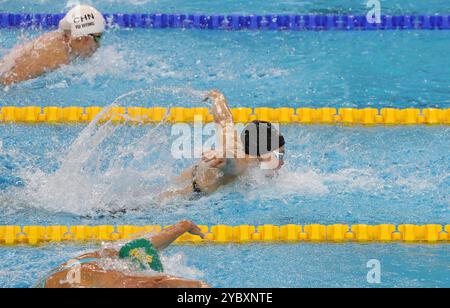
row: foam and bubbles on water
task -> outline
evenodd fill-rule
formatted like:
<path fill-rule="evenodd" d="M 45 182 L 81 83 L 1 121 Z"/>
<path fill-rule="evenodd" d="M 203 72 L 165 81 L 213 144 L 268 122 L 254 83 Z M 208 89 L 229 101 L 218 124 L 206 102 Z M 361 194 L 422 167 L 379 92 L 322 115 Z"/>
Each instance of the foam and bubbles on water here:
<path fill-rule="evenodd" d="M 118 210 L 130 207 L 137 207 L 146 203 L 151 205 L 152 197 L 151 191 L 155 191 L 153 180 L 161 178 L 168 173 L 163 166 L 156 163 L 139 169 L 140 157 L 133 157 L 129 166 L 122 165 L 120 161 L 129 155 L 138 154 L 146 150 L 149 155 L 153 153 L 164 153 L 164 149 L 158 148 L 165 143 L 153 131 L 146 134 L 140 141 L 125 147 L 119 146 L 118 151 L 108 158 L 102 147 L 114 135 L 118 128 L 108 124 L 98 127 L 91 126 L 83 132 L 70 147 L 67 154 L 62 160 L 60 168 L 53 174 L 41 174 L 28 179 L 28 188 L 30 200 L 37 200 L 47 209 L 57 211 L 63 210 L 79 214 L 88 213 L 91 209 L 104 210 Z M 150 179 L 150 183 L 145 182 Z"/>
<path fill-rule="evenodd" d="M 296 204 L 309 203 L 311 209 L 318 208 L 323 212 L 315 218 L 327 216 L 327 210 L 322 204 L 339 209 L 340 203 L 345 203 L 349 212 L 360 213 L 366 217 L 366 211 L 371 211 L 378 221 L 389 219 L 382 211 L 394 213 L 392 207 L 399 203 L 409 206 L 407 218 L 419 216 L 414 213 L 435 212 L 448 216 L 448 168 L 441 168 L 449 146 L 444 142 L 449 130 L 443 127 L 389 128 L 303 127 L 281 127 L 288 141 L 286 165 L 275 178 L 268 177 L 259 170 L 255 170 L 212 196 L 198 200 L 175 200 L 161 206 L 155 199 L 161 192 L 168 190 L 174 177 L 196 160 L 174 160 L 171 151 L 171 126 L 92 124 L 86 126 L 60 128 L 62 132 L 45 132 L 45 128 L 35 128 L 39 135 L 29 135 L 29 131 L 16 127 L 2 126 L 5 136 L 0 146 L 0 159 L 5 177 L 17 177 L 23 185 L 15 185 L 11 179 L 0 193 L 0 203 L 7 222 L 17 212 L 38 208 L 41 217 L 55 212 L 70 213 L 81 216 L 106 216 L 106 223 L 111 223 L 110 215 L 131 210 L 132 223 L 150 221 L 160 223 L 189 218 L 224 223 L 218 220 L 236 221 L 236 209 L 242 211 L 242 220 L 257 221 L 266 219 L 275 224 L 276 216 L 252 216 L 251 208 L 264 204 L 273 211 L 281 211 L 278 202 L 288 205 L 285 213 L 280 213 L 280 217 L 289 215 L 297 223 L 303 212 L 296 208 Z M 154 100 L 163 101 L 167 96 L 176 97 L 174 106 L 184 102 L 186 106 L 199 105 L 206 92 L 189 88 L 176 88 L 166 87 L 135 91 L 119 98 L 115 105 L 129 106 L 138 101 Z M 406 221 L 401 208 L 396 214 L 402 224 Z M 49 139 L 43 153 L 38 147 Z M 365 211 L 359 209 L 364 201 L 367 205 Z M 383 207 L 373 211 L 375 202 Z M 242 204 L 248 205 L 247 209 L 237 209 Z"/>
<path fill-rule="evenodd" d="M 161 187 L 166 187 L 170 186 L 168 182 L 174 175 L 170 151 L 170 132 L 162 126 L 118 125 L 111 123 L 99 124 L 95 121 L 83 129 L 67 149 L 62 152 L 48 153 L 52 159 L 57 159 L 59 166 L 55 172 L 49 173 L 32 167 L 24 168 L 19 171 L 20 176 L 25 183 L 25 188 L 12 188 L 3 194 L 15 201 L 14 204 L 36 207 L 55 212 L 66 212 L 82 215 L 91 214 L 99 212 L 104 213 L 133 209 L 141 209 L 157 204 L 154 200 L 162 191 Z M 204 92 L 192 90 L 188 95 L 183 89 L 172 88 L 137 91 L 119 98 L 113 106 L 138 94 L 157 91 L 164 92 L 169 91 L 193 97 L 204 97 Z M 14 158 L 14 147 L 7 155 Z M 109 111 L 105 109 L 103 114 Z"/>
<path fill-rule="evenodd" d="M 374 196 L 381 194 L 387 189 L 398 188 L 411 195 L 419 195 L 427 192 L 436 191 L 440 183 L 444 181 L 446 177 L 422 178 L 416 175 L 401 176 L 388 179 L 383 177 L 384 170 L 376 170 L 369 168 L 347 168 L 339 170 L 335 172 L 325 172 L 308 168 L 298 168 L 287 166 L 280 170 L 275 178 L 268 178 L 256 171 L 242 180 L 248 183 L 252 189 L 248 191 L 249 186 L 245 187 L 245 195 L 248 200 L 255 200 L 275 198 L 286 198 L 299 196 L 308 197 L 324 197 L 335 194 L 349 194 L 358 192 Z M 238 183 L 235 188 L 243 192 L 242 183 Z"/>
<path fill-rule="evenodd" d="M 67 148 L 51 150 L 46 156 L 49 161 L 56 160 L 58 166 L 54 172 L 49 172 L 36 167 L 35 157 L 22 153 L 14 147 L 4 148 L 0 143 L 0 155 L 8 160 L 16 159 L 9 163 L 13 165 L 22 159 L 29 160 L 27 166 L 19 169 L 18 175 L 24 183 L 24 187 L 10 188 L 0 193 L 1 204 L 8 204 L 9 213 L 14 206 L 25 208 L 38 208 L 52 212 L 65 212 L 80 215 L 104 215 L 133 209 L 139 212 L 154 212 L 148 208 L 158 208 L 159 204 L 155 199 L 161 192 L 170 188 L 171 180 L 181 172 L 182 168 L 172 158 L 170 151 L 171 145 L 170 128 L 163 126 L 146 126 L 114 125 L 110 123 L 99 125 L 92 123 L 82 131 Z M 414 172 L 403 172 L 400 167 L 390 165 L 371 167 L 343 166 L 334 170 L 320 169 L 316 162 L 308 159 L 309 151 L 290 151 L 285 166 L 275 178 L 267 177 L 260 170 L 256 170 L 238 180 L 235 184 L 220 190 L 217 195 L 197 201 L 177 200 L 180 204 L 191 205 L 207 203 L 215 203 L 231 193 L 242 195 L 247 202 L 263 202 L 267 200 L 284 200 L 288 205 L 298 197 L 315 199 L 320 198 L 325 200 L 334 195 L 344 198 L 355 193 L 375 197 L 384 196 L 395 201 L 400 195 L 423 196 L 431 193 L 439 196 L 440 190 L 448 179 L 448 173 L 439 172 L 433 175 L 424 168 Z M 336 151 L 348 156 L 344 140 L 320 148 L 324 153 Z M 311 134 L 303 132 L 297 141 L 300 146 L 307 143 L 312 147 Z M 160 93 L 168 92 L 186 95 L 186 89 L 159 89 Z M 136 95 L 143 95 L 139 90 L 118 100 L 122 101 L 132 100 Z M 191 99 L 202 97 L 203 92 L 190 91 Z M 169 207 L 167 211 L 184 211 L 185 215 L 190 215 L 191 211 Z M 150 90 L 153 96 L 156 90 Z M 323 165 L 327 160 L 320 160 Z"/>
<path fill-rule="evenodd" d="M 73 65 L 67 65 L 56 72 L 56 74 L 74 82 L 85 80 L 90 84 L 93 85 L 98 77 L 106 77 L 127 71 L 129 69 L 129 65 L 126 60 L 127 55 L 113 46 L 101 47 L 90 59 L 79 61 Z"/>
<path fill-rule="evenodd" d="M 88 59 L 82 59 L 64 67 L 49 76 L 48 80 L 49 84 L 53 80 L 57 81 L 61 79 L 69 80 L 74 83 L 88 82 L 92 86 L 98 86 L 98 82 L 117 75 L 127 79 L 130 82 L 143 82 L 149 85 L 163 78 L 168 78 L 180 80 L 186 80 L 191 72 L 185 72 L 181 71 L 168 62 L 165 58 L 157 53 L 143 54 L 140 50 L 136 50 L 119 40 L 112 45 L 102 46 L 93 56 Z"/>

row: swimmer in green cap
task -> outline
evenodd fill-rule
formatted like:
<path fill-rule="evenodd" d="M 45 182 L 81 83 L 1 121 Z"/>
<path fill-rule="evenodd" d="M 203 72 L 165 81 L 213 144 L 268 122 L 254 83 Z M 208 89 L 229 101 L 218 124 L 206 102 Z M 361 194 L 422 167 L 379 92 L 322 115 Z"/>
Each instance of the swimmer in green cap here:
<path fill-rule="evenodd" d="M 198 226 L 192 222 L 188 221 L 182 221 L 170 227 L 155 235 L 148 238 L 142 238 L 131 241 L 127 243 L 117 250 L 113 249 L 107 249 L 83 255 L 55 269 L 44 279 L 40 282 L 37 287 L 49 288 L 203 288 L 208 287 L 204 282 L 174 277 L 164 274 L 163 266 L 160 259 L 159 252 L 167 247 L 183 234 L 187 232 L 199 236 L 203 238 L 204 236 Z M 105 263 L 110 265 L 115 260 L 129 262 L 131 267 L 134 267 L 140 270 L 146 270 L 155 274 L 129 274 L 116 270 L 107 269 L 102 265 Z"/>
<path fill-rule="evenodd" d="M 30 43 L 17 46 L 0 61 L 0 85 L 8 85 L 35 78 L 45 73 L 56 69 L 63 65 L 66 65 L 76 58 L 92 56 L 99 47 L 103 31 L 104 32 L 106 23 L 102 14 L 92 7 L 84 5 L 78 5 L 68 12 L 64 19 L 60 22 L 58 30 L 42 35 Z"/>

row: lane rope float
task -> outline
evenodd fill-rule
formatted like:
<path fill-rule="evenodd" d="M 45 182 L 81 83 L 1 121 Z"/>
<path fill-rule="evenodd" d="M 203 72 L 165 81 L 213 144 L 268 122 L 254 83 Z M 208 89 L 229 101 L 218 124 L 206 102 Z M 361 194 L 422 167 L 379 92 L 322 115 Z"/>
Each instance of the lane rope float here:
<path fill-rule="evenodd" d="M 428 108 L 423 109 L 413 108 L 400 109 L 394 108 L 384 108 L 380 109 L 372 108 L 359 109 L 355 108 L 296 108 L 232 108 L 233 117 L 236 123 L 247 123 L 255 120 L 268 121 L 281 124 L 342 124 L 377 125 L 418 125 L 423 124 L 450 125 L 450 108 L 446 109 Z M 24 107 L 6 106 L 0 108 L 0 123 L 20 123 L 37 124 L 41 123 L 52 124 L 91 123 L 100 113 L 104 112 L 99 122 L 111 121 L 115 123 L 135 122 L 144 124 L 159 123 L 164 120 L 170 123 L 192 123 L 196 121 L 208 123 L 213 121 L 213 117 L 208 108 L 194 108 L 174 107 L 170 108 L 158 107 L 147 108 L 137 107 L 113 107 L 105 111 L 102 107 L 93 106 L 89 107 L 57 107 L 53 106 L 45 107 L 30 106 Z"/>
<path fill-rule="evenodd" d="M 347 31 L 358 30 L 450 30 L 450 15 L 401 15 L 397 16 L 381 15 L 381 23 L 370 23 L 364 15 L 355 16 L 351 15 L 327 15 L 307 14 L 303 15 L 293 14 L 273 14 L 261 15 L 251 14 L 245 15 L 235 14 L 227 15 L 215 14 L 211 15 L 201 14 L 189 14 L 141 13 L 134 14 L 120 13 L 113 14 L 105 13 L 104 15 L 110 27 L 127 28 L 150 28 L 154 29 L 169 28 L 204 29 L 217 30 L 278 30 L 311 31 L 342 30 Z M 35 28 L 52 29 L 57 28 L 59 21 L 66 15 L 45 13 L 40 14 L 24 13 L 17 14 L 5 12 L 0 14 L 0 28 Z"/>
<path fill-rule="evenodd" d="M 187 244 L 216 243 L 220 244 L 233 243 L 247 243 L 268 242 L 277 243 L 300 242 L 336 243 L 368 243 L 387 242 L 448 244 L 450 240 L 450 225 L 431 224 L 423 225 L 404 224 L 396 226 L 391 224 L 371 225 L 360 224 L 348 226 L 343 224 L 327 225 L 316 224 L 300 226 L 295 224 L 279 226 L 267 224 L 259 226 L 246 225 L 234 226 L 220 225 L 200 227 L 205 236 L 204 240 L 197 236 L 186 233 L 177 240 L 177 244 Z M 164 227 L 155 225 L 149 226 L 119 226 L 106 225 L 102 226 L 0 226 L 0 245 L 35 245 L 49 243 L 74 242 L 93 242 L 129 240 L 154 232 L 160 232 Z"/>

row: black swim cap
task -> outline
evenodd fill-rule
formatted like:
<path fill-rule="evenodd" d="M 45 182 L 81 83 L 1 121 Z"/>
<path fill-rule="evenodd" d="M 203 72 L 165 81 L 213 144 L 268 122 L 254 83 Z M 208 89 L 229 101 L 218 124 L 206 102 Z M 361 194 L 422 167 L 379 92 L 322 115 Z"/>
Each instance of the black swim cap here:
<path fill-rule="evenodd" d="M 280 134 L 278 130 L 273 127 L 271 123 L 263 121 L 254 121 L 246 126 L 241 134 L 241 139 L 244 146 L 245 152 L 248 155 L 260 157 L 262 155 L 269 153 L 278 149 L 285 145 L 285 141 L 284 137 Z"/>

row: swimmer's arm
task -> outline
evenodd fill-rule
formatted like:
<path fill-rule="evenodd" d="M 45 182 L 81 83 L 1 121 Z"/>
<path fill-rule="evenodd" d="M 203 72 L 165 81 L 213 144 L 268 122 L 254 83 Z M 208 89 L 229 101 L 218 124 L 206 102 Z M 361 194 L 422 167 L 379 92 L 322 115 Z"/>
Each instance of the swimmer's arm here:
<path fill-rule="evenodd" d="M 227 164 L 227 160 L 235 160 L 240 147 L 240 143 L 235 126 L 232 113 L 225 96 L 219 90 L 211 90 L 208 95 L 212 102 L 212 112 L 214 117 L 215 123 L 219 125 L 221 130 L 218 134 L 219 140 L 219 149 L 209 151 L 203 154 L 203 161 L 207 163 L 210 168 L 222 169 L 225 173 L 225 168 L 231 164 Z"/>
<path fill-rule="evenodd" d="M 229 108 L 227 100 L 224 95 L 220 91 L 216 90 L 211 90 L 208 94 L 207 98 L 211 99 L 212 103 L 212 107 L 211 110 L 213 114 L 215 123 L 219 124 L 223 128 L 227 127 L 227 125 L 234 125 L 232 113 L 230 108 Z"/>
<path fill-rule="evenodd" d="M 188 232 L 192 234 L 200 236 L 202 239 L 204 236 L 200 229 L 197 225 L 190 221 L 185 220 L 165 229 L 159 233 L 153 236 L 149 239 L 152 243 L 155 249 L 162 250 L 166 248 L 171 244 L 179 237 L 185 233 Z M 91 253 L 83 255 L 76 259 L 96 258 L 109 257 L 113 257 L 117 256 L 118 252 L 113 249 L 104 249 L 104 250 Z"/>
<path fill-rule="evenodd" d="M 222 156 L 224 156 L 221 152 L 214 150 L 210 150 L 202 154 L 202 161 L 207 164 L 209 168 L 220 169 L 224 168 L 226 165 L 227 159 Z"/>
<path fill-rule="evenodd" d="M 197 225 L 190 221 L 182 221 L 164 230 L 156 235 L 151 237 L 150 239 L 154 247 L 158 250 L 162 250 L 166 248 L 178 238 L 185 233 L 188 232 L 192 234 L 197 235 L 203 238 L 204 236 L 200 229 Z"/>

